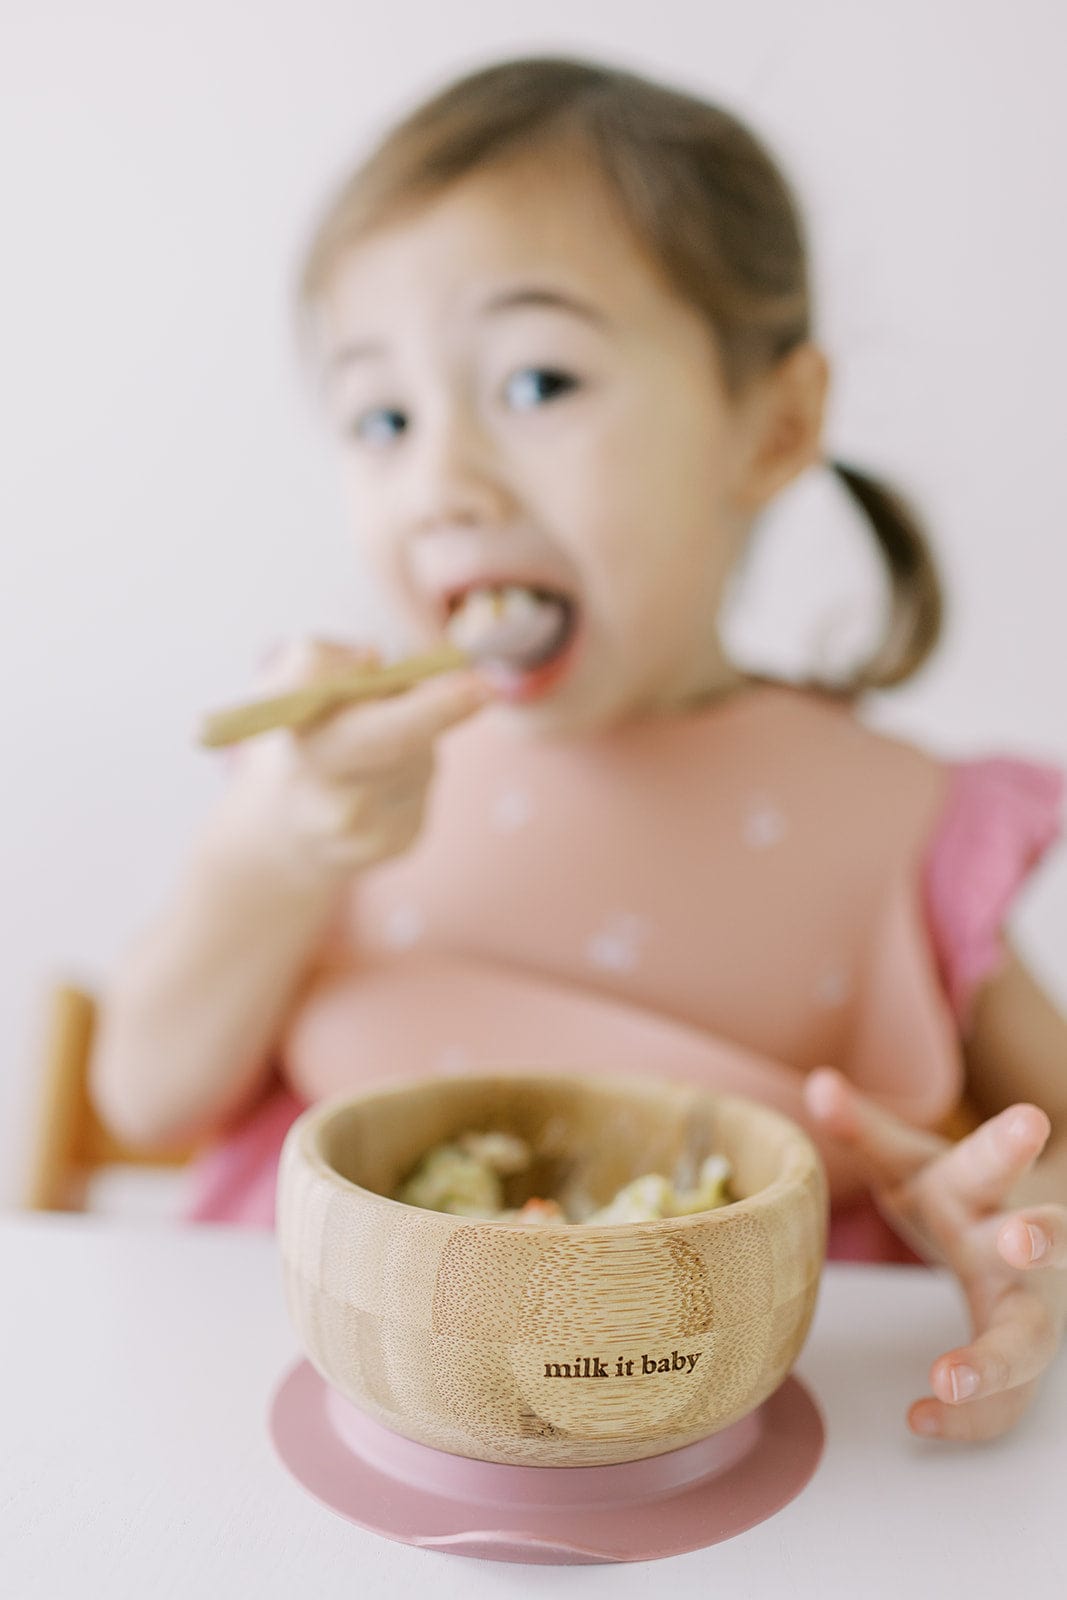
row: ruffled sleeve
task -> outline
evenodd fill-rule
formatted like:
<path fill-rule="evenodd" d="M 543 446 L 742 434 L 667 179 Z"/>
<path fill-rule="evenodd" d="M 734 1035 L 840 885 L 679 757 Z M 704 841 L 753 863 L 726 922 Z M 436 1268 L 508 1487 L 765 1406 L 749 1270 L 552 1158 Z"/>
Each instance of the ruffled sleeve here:
<path fill-rule="evenodd" d="M 242 1124 L 207 1147 L 192 1161 L 187 1176 L 186 1201 L 179 1219 L 188 1222 L 213 1222 L 272 1228 L 275 1220 L 275 1194 L 279 1156 L 288 1129 L 308 1104 L 294 1095 L 282 1084 L 277 1082 Z"/>
<path fill-rule="evenodd" d="M 946 994 L 964 1033 L 969 1023 L 972 1005 L 980 985 L 999 968 L 1004 956 L 1002 929 L 1010 907 L 1019 890 L 1062 831 L 1065 776 L 1057 767 L 1020 759 L 997 757 L 952 763 L 946 803 L 924 862 L 924 903 L 926 918 Z"/>

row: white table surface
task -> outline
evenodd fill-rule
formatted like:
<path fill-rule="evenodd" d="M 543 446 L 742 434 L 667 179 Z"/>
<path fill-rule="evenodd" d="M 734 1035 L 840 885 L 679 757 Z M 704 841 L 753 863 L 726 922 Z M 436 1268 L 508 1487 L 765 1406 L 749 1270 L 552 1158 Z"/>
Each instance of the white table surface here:
<path fill-rule="evenodd" d="M 923 1392 L 931 1359 L 966 1338 L 965 1309 L 953 1279 L 920 1268 L 828 1264 L 813 1325 L 795 1370 L 816 1396 L 828 1428 L 825 1451 L 815 1476 L 795 1500 L 763 1524 L 708 1549 L 661 1561 L 589 1567 L 520 1566 L 426 1551 L 380 1538 L 339 1518 L 305 1494 L 274 1457 L 265 1425 L 270 1394 L 299 1351 L 287 1320 L 273 1236 L 236 1228 L 11 1213 L 0 1217 L 0 1591 L 4 1600 L 170 1600 L 404 1597 L 428 1589 L 437 1596 L 647 1595 L 650 1584 L 671 1596 L 755 1600 L 888 1600 L 1067 1596 L 1067 1362 L 1061 1352 L 1027 1418 L 1005 1438 L 975 1447 L 917 1440 L 906 1429 L 905 1410 Z"/>

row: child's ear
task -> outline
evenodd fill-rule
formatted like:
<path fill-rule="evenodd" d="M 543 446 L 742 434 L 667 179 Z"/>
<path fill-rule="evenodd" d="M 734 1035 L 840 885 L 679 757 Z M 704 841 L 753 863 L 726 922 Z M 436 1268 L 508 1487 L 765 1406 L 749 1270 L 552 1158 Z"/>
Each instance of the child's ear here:
<path fill-rule="evenodd" d="M 828 360 L 823 350 L 809 340 L 790 351 L 757 387 L 757 396 L 748 416 L 748 459 L 736 491 L 738 504 L 750 513 L 760 508 L 807 467 L 823 459 L 823 430 L 830 373 Z"/>

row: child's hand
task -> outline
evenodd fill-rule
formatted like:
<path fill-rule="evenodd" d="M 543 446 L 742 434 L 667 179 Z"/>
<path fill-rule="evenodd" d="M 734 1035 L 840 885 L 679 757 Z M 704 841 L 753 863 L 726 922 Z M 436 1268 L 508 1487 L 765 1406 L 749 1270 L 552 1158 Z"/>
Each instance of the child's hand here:
<path fill-rule="evenodd" d="M 235 773 L 224 802 L 221 824 L 226 847 L 281 868 L 300 881 L 339 878 L 409 849 L 420 831 L 434 764 L 434 741 L 444 730 L 475 712 L 492 698 L 492 688 L 473 671 L 463 669 L 429 679 L 400 694 L 352 705 L 305 730 L 278 729 L 250 740 L 234 753 Z M 300 640 L 278 652 L 261 675 L 260 689 L 273 694 L 301 687 L 351 665 L 376 665 L 379 653 L 316 640 Z"/>
<path fill-rule="evenodd" d="M 938 1357 L 929 1372 L 936 1399 L 925 1398 L 911 1405 L 907 1420 L 915 1432 L 959 1440 L 983 1440 L 1002 1434 L 1016 1424 L 1035 1396 L 1040 1376 L 1058 1351 L 1067 1316 L 1067 1205 L 1047 1204 L 1017 1212 L 1010 1207 L 1009 1192 L 1038 1156 L 1052 1131 L 1047 1115 L 1029 1102 L 1010 1106 L 956 1143 L 902 1121 L 853 1088 L 842 1074 L 822 1068 L 807 1077 L 804 1092 L 809 1112 L 869 1163 L 871 1196 L 894 1228 L 928 1261 L 952 1268 L 968 1296 L 974 1341 Z M 1029 1225 L 1048 1241 L 1041 1255 L 1032 1261 Z M 973 1390 L 968 1390 L 963 1367 L 977 1374 Z"/>

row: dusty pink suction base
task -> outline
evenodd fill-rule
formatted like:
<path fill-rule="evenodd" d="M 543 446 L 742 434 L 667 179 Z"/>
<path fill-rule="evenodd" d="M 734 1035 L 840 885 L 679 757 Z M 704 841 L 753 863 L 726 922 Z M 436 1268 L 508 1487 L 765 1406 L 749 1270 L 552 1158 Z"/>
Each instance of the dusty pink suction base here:
<path fill-rule="evenodd" d="M 450 1454 L 409 1440 L 378 1424 L 329 1386 L 307 1361 L 299 1361 L 279 1384 L 270 1407 L 270 1434 L 281 1461 L 306 1491 L 343 1517 L 388 1538 L 434 1550 L 487 1559 L 538 1564 L 580 1564 L 657 1559 L 716 1544 L 762 1522 L 793 1499 L 814 1474 L 824 1445 L 822 1416 L 805 1386 L 792 1375 L 753 1413 L 711 1437 L 662 1455 L 615 1465 L 563 1468 L 502 1465 Z"/>

